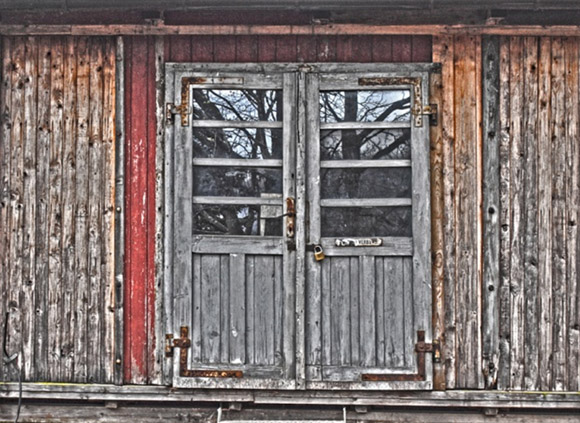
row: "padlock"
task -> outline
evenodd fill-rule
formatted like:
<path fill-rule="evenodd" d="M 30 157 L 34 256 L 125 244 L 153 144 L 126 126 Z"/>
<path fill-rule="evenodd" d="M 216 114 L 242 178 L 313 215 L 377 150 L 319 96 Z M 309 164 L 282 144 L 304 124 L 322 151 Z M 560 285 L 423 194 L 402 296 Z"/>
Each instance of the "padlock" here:
<path fill-rule="evenodd" d="M 325 257 L 325 255 L 321 246 L 319 245 L 315 245 L 314 248 L 314 256 L 316 261 L 322 261 Z"/>

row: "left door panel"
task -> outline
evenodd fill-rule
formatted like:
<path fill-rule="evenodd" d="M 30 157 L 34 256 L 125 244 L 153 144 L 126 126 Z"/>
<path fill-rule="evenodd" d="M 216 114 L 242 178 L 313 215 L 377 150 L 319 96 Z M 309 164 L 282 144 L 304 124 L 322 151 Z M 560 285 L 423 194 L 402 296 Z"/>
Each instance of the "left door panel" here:
<path fill-rule="evenodd" d="M 295 162 L 293 131 L 296 87 L 294 74 L 247 74 L 233 69 L 196 69 L 191 65 L 166 64 L 166 101 L 167 105 L 165 182 L 166 186 L 166 292 L 168 296 L 168 332 L 181 339 L 181 348 L 175 348 L 173 386 L 180 387 L 292 389 L 294 385 L 294 352 L 293 348 L 295 299 L 294 288 L 293 210 Z"/>

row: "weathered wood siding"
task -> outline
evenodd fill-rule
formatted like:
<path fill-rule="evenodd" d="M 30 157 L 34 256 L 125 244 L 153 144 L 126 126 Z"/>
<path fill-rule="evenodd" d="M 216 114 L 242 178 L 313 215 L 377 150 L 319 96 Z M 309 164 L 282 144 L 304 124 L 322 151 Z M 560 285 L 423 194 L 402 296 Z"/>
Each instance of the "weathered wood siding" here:
<path fill-rule="evenodd" d="M 578 306 L 578 240 L 579 186 L 580 158 L 578 125 L 579 121 L 579 54 L 580 40 L 576 38 L 503 37 L 499 40 L 500 52 L 499 86 L 500 148 L 501 246 L 500 259 L 500 346 L 498 389 L 549 390 L 579 390 L 579 356 L 580 352 Z"/>
<path fill-rule="evenodd" d="M 2 38 L 2 64 L 0 154 L 0 293 L 0 320 L 8 319 L 8 352 L 20 352 L 25 381 L 110 382 L 113 376 L 114 300 L 114 225 L 115 53 L 114 40 L 107 38 L 90 38 L 41 37 L 11 38 Z M 2 366 L 1 380 L 17 380 L 14 366 Z"/>

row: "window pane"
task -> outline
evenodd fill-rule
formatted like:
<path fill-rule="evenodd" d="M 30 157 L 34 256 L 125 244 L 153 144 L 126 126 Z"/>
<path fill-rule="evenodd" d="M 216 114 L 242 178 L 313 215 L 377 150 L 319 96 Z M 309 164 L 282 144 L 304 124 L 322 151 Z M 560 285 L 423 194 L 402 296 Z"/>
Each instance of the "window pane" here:
<path fill-rule="evenodd" d="M 320 93 L 320 120 L 324 123 L 347 122 L 408 122 L 410 119 L 410 94 L 409 90 L 366 90 L 362 91 L 326 91 Z"/>
<path fill-rule="evenodd" d="M 283 146 L 282 129 L 242 128 L 235 129 L 209 128 L 193 128 L 194 157 L 199 158 L 221 158 L 244 159 L 282 159 L 283 151 Z"/>
<path fill-rule="evenodd" d="M 373 198 L 411 198 L 412 192 L 412 175 L 411 168 L 367 168 L 365 169 L 321 169 L 321 198 L 326 199 Z"/>
<path fill-rule="evenodd" d="M 321 131 L 320 141 L 321 155 L 321 160 L 374 160 L 411 159 L 410 129 L 396 129 L 392 130 L 370 129 L 338 129 L 334 130 L 325 130 Z"/>
<path fill-rule="evenodd" d="M 283 116 L 282 111 L 282 90 L 260 90 L 250 89 L 240 90 L 224 89 L 220 90 L 192 89 L 193 109 L 193 118 L 200 120 L 253 121 L 281 121 Z"/>
<path fill-rule="evenodd" d="M 282 206 L 260 206 L 238 205 L 233 206 L 229 205 L 193 205 L 193 222 L 194 226 L 193 230 L 194 234 L 233 235 L 276 236 L 281 236 L 283 220 L 282 213 Z"/>
<path fill-rule="evenodd" d="M 412 236 L 412 218 L 411 207 L 407 206 L 401 207 L 379 207 L 321 208 L 321 215 L 322 220 L 321 225 L 323 237 L 346 237 L 401 236 L 408 237 Z"/>
<path fill-rule="evenodd" d="M 193 168 L 194 188 L 194 196 L 215 196 L 238 197 L 257 197 L 264 196 L 268 194 L 282 194 L 282 169 L 246 168 L 210 167 L 200 167 L 196 166 Z"/>

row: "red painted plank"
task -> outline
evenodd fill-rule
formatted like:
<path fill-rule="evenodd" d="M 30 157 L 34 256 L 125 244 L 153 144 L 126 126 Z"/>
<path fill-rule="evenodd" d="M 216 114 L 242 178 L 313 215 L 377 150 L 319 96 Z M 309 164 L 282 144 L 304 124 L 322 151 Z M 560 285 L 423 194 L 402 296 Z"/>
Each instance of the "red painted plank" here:
<path fill-rule="evenodd" d="M 192 36 L 174 36 L 170 38 L 170 54 L 166 61 L 177 62 L 187 62 L 191 61 L 191 46 Z"/>
<path fill-rule="evenodd" d="M 412 36 L 412 62 L 432 62 L 432 36 Z"/>
<path fill-rule="evenodd" d="M 411 62 L 412 58 L 412 41 L 411 36 L 394 36 L 392 46 L 393 52 L 393 56 L 392 58 L 393 62 Z"/>
<path fill-rule="evenodd" d="M 258 59 L 258 36 L 240 36 L 236 38 L 236 62 L 256 62 Z"/>
<path fill-rule="evenodd" d="M 143 37 L 134 37 L 127 43 L 131 45 L 127 64 L 128 112 L 126 125 L 129 129 L 126 142 L 127 154 L 126 168 L 127 174 L 126 195 L 127 203 L 126 210 L 127 246 L 125 266 L 125 327 L 126 331 L 124 365 L 125 380 L 129 383 L 145 383 L 147 379 L 148 336 L 147 329 L 147 289 L 148 265 L 150 252 L 148 248 L 148 227 L 150 223 L 147 217 L 147 177 L 148 173 L 147 152 L 148 123 L 146 113 L 148 100 L 146 87 L 148 82 L 147 75 L 149 70 L 147 65 L 148 55 L 148 39 Z"/>
<path fill-rule="evenodd" d="M 372 61 L 372 39 L 367 36 L 346 36 L 337 38 L 336 53 L 336 60 L 339 62 L 356 62 L 363 63 Z"/>
<path fill-rule="evenodd" d="M 214 45 L 213 36 L 199 35 L 201 36 L 191 36 L 191 61 L 199 63 L 204 62 L 214 62 Z"/>
<path fill-rule="evenodd" d="M 310 36 L 298 36 L 296 40 L 297 48 L 297 55 L 296 60 L 299 62 L 313 62 L 317 60 L 317 42 L 316 37 Z"/>
<path fill-rule="evenodd" d="M 319 62 L 332 62 L 336 61 L 336 50 L 337 40 L 335 36 L 322 36 L 317 38 L 317 58 Z"/>
<path fill-rule="evenodd" d="M 297 59 L 297 53 L 296 36 L 277 36 L 276 39 L 276 62 L 295 62 Z"/>
<path fill-rule="evenodd" d="M 236 61 L 236 36 L 216 36 L 214 39 L 214 58 L 215 62 L 223 63 L 234 62 Z"/>
<path fill-rule="evenodd" d="M 392 62 L 393 59 L 392 54 L 392 36 L 385 36 L 380 35 L 372 37 L 372 44 L 373 62 Z"/>
<path fill-rule="evenodd" d="M 274 62 L 276 57 L 276 41 L 274 37 L 270 36 L 260 36 L 258 40 L 258 62 Z"/>

